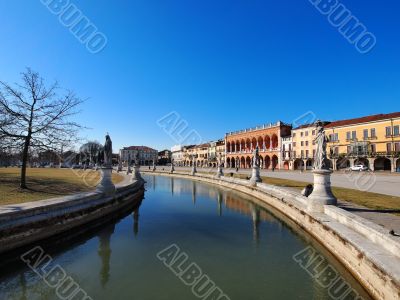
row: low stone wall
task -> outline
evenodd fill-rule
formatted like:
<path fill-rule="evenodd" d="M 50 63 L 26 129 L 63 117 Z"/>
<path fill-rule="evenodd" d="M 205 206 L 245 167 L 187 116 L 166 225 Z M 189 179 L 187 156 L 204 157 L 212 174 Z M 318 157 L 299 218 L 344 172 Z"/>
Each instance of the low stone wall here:
<path fill-rule="evenodd" d="M 0 254 L 17 248 L 22 247 L 67 231 L 94 221 L 105 216 L 124 209 L 137 203 L 141 200 L 144 193 L 144 181 L 132 181 L 130 176 L 125 176 L 124 181 L 116 186 L 116 191 L 114 196 L 107 196 L 99 191 L 78 194 L 46 200 L 20 204 L 3 206 L 0 207 Z"/>
<path fill-rule="evenodd" d="M 145 172 L 154 175 L 171 176 L 195 180 L 218 185 L 245 193 L 254 197 L 279 211 L 289 218 L 311 235 L 336 257 L 357 279 L 375 299 L 400 299 L 400 245 L 399 238 L 395 238 L 378 226 L 369 221 L 334 206 L 324 206 L 324 213 L 311 213 L 306 210 L 307 198 L 289 190 L 264 183 L 259 183 L 255 186 L 251 186 L 249 181 L 230 177 L 219 177 L 198 173 L 194 177 L 187 173 Z"/>

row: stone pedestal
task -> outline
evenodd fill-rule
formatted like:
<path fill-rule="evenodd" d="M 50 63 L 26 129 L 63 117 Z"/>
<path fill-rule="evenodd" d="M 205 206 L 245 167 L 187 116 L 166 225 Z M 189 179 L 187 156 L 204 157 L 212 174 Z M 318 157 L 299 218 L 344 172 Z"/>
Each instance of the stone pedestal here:
<path fill-rule="evenodd" d="M 139 166 L 135 166 L 134 169 L 133 174 L 132 172 L 133 177 L 132 175 L 132 181 L 143 180 L 143 178 L 141 176 L 140 172 L 140 168 Z"/>
<path fill-rule="evenodd" d="M 314 180 L 314 186 L 313 191 L 308 198 L 308 203 L 307 210 L 311 212 L 324 212 L 324 205 L 337 205 L 337 200 L 334 196 L 331 190 L 331 183 L 330 178 L 332 171 L 330 170 L 313 170 Z"/>
<path fill-rule="evenodd" d="M 101 192 L 107 195 L 107 196 L 116 194 L 115 193 L 115 186 L 112 182 L 112 168 L 110 167 L 105 167 L 101 168 L 101 181 L 97 187 L 97 191 Z"/>
<path fill-rule="evenodd" d="M 219 165 L 217 171 L 217 177 L 219 178 L 223 176 L 224 176 L 224 175 L 223 171 L 222 166 Z"/>
<path fill-rule="evenodd" d="M 127 169 L 126 174 L 131 174 L 132 172 L 131 165 L 130 167 L 129 163 Z"/>
<path fill-rule="evenodd" d="M 191 175 L 194 176 L 197 172 L 196 165 L 194 164 L 191 171 Z"/>
<path fill-rule="evenodd" d="M 250 179 L 250 183 L 253 185 L 256 185 L 257 182 L 262 182 L 262 180 L 260 176 L 260 167 L 253 167 L 252 170 L 252 175 Z"/>

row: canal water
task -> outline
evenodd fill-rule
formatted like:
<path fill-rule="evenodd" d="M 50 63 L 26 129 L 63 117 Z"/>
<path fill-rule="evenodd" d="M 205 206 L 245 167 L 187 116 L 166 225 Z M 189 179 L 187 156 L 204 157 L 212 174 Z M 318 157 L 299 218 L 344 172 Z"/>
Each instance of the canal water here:
<path fill-rule="evenodd" d="M 80 291 L 73 299 L 83 299 L 84 292 L 93 299 L 173 300 L 207 299 L 233 300 L 278 299 L 333 299 L 332 294 L 343 296 L 349 294 L 342 299 L 356 299 L 355 295 L 359 294 L 360 299 L 370 299 L 363 289 L 339 263 L 317 243 L 299 228 L 273 210 L 243 194 L 188 180 L 166 177 L 144 176 L 147 182 L 145 196 L 139 207 L 89 232 L 64 241 L 40 243 L 44 253 L 40 254 L 37 247 L 28 255 L 24 255 L 25 261 L 31 261 L 31 267 L 20 259 L 7 257 L 0 260 L 0 299 L 60 299 L 75 291 Z M 328 275 L 337 277 L 337 285 L 325 287 L 322 278 Z M 34 266 L 34 261 L 46 254 L 52 259 L 51 263 Z M 311 261 L 305 253 L 315 255 L 318 263 L 308 266 L 308 271 L 302 267 Z M 64 278 L 71 277 L 62 286 L 56 277 Z M 320 273 L 324 268 L 330 272 Z"/>

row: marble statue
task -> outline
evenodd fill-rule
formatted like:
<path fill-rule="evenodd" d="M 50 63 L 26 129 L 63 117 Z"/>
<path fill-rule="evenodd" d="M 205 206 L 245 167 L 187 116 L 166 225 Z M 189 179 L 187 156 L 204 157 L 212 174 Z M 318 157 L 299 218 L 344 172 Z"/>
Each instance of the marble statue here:
<path fill-rule="evenodd" d="M 139 152 L 136 152 L 135 157 L 135 164 L 137 167 L 140 163 L 139 158 Z"/>
<path fill-rule="evenodd" d="M 317 121 L 316 123 L 317 129 L 317 133 L 316 137 L 314 141 L 315 141 L 316 148 L 314 162 L 314 166 L 313 166 L 315 170 L 320 170 L 329 169 L 326 163 L 327 158 L 326 147 L 328 139 L 327 139 L 323 125 L 322 121 Z"/>
<path fill-rule="evenodd" d="M 105 143 L 103 151 L 104 151 L 104 163 L 102 168 L 101 169 L 101 180 L 97 187 L 97 191 L 101 192 L 108 196 L 114 195 L 115 193 L 115 186 L 112 182 L 112 142 L 110 137 L 107 133 Z"/>
<path fill-rule="evenodd" d="M 110 137 L 108 133 L 105 138 L 106 138 L 105 144 L 104 147 L 104 165 L 107 167 L 111 167 L 112 165 L 112 142 Z"/>
<path fill-rule="evenodd" d="M 252 175 L 250 179 L 250 182 L 252 186 L 256 186 L 257 181 L 258 182 L 262 182 L 262 180 L 260 176 L 260 161 L 259 150 L 258 146 L 257 146 L 253 153 L 252 164 Z"/>
<path fill-rule="evenodd" d="M 308 185 L 308 189 L 305 189 L 303 195 L 307 196 L 308 193 L 307 210 L 310 212 L 316 212 L 321 213 L 325 212 L 325 205 L 337 205 L 337 200 L 332 192 L 331 187 L 331 183 L 330 179 L 332 171 L 329 168 L 327 157 L 326 148 L 328 139 L 325 134 L 323 122 L 317 121 L 315 124 L 317 128 L 317 134 L 314 142 L 316 146 L 315 153 L 313 170 L 314 182 L 313 187 L 309 186 Z"/>
<path fill-rule="evenodd" d="M 255 150 L 253 152 L 252 164 L 253 168 L 258 167 L 260 167 L 260 163 L 259 150 L 258 145 Z"/>

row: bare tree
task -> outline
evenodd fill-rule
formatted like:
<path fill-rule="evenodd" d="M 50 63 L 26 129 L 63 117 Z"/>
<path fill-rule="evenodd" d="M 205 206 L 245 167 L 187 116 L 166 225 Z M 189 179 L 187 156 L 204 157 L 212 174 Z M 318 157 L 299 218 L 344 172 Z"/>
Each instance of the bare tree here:
<path fill-rule="evenodd" d="M 28 68 L 22 75 L 22 83 L 12 86 L 0 80 L 0 137 L 8 147 L 18 148 L 22 150 L 22 162 L 20 183 L 20 187 L 26 190 L 26 168 L 31 148 L 40 151 L 47 150 L 51 150 L 55 151 L 76 141 L 77 132 L 82 127 L 78 124 L 68 119 L 77 113 L 76 109 L 83 101 L 76 96 L 74 92 L 66 90 L 61 90 L 56 82 L 47 87 L 45 86 L 43 78 L 37 73 Z"/>
<path fill-rule="evenodd" d="M 88 141 L 88 142 L 82 145 L 79 150 L 82 157 L 89 158 L 89 162 L 92 164 L 95 163 L 99 163 L 98 159 L 99 155 L 103 150 L 103 145 L 102 145 L 97 141 Z"/>

